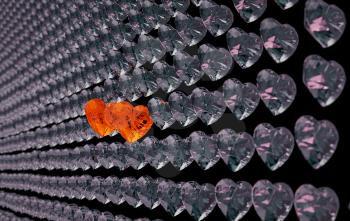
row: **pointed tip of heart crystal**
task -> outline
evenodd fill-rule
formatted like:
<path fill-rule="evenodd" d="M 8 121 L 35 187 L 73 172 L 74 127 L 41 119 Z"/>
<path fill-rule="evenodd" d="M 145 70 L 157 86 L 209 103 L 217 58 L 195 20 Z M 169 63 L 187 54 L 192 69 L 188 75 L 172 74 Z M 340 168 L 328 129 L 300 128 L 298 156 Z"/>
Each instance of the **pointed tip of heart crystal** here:
<path fill-rule="evenodd" d="M 115 130 L 112 128 L 105 122 L 104 117 L 104 113 L 106 106 L 106 105 L 103 100 L 95 98 L 90 100 L 86 103 L 84 108 L 86 117 L 89 124 L 94 131 L 99 135 L 103 137 L 109 135 Z"/>

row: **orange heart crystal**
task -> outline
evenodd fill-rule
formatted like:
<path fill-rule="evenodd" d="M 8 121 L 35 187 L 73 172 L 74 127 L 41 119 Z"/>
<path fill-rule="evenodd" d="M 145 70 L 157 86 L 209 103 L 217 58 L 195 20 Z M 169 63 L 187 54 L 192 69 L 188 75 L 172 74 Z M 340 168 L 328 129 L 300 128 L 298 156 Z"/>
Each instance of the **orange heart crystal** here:
<path fill-rule="evenodd" d="M 85 105 L 85 109 L 84 107 L 86 117 L 91 127 L 98 135 L 102 136 L 106 136 L 110 134 L 114 131 L 114 129 L 108 126 L 104 120 L 104 113 L 106 106 L 106 105 L 103 100 L 99 99 L 95 98 L 97 99 L 93 99 L 89 100 Z"/>
<path fill-rule="evenodd" d="M 153 124 L 153 121 L 146 106 L 139 105 L 139 106 L 134 107 L 129 103 L 124 101 L 122 102 L 115 102 L 109 103 L 105 109 L 104 114 L 104 120 L 110 128 L 112 128 L 118 131 L 124 139 L 131 143 L 136 141 L 141 138 L 149 131 Z"/>

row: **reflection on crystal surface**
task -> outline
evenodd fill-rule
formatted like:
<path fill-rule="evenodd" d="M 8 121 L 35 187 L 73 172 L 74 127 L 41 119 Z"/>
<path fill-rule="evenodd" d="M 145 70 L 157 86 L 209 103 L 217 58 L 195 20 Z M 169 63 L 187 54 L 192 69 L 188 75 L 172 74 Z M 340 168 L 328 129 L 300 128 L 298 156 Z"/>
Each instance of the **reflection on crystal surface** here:
<path fill-rule="evenodd" d="M 262 221 L 275 220 L 283 221 L 288 215 L 291 209 L 292 209 L 294 196 L 292 189 L 288 185 L 284 183 L 277 183 L 273 184 L 267 180 L 260 180 L 255 184 L 253 188 L 252 193 L 253 202 L 255 210 L 259 216 Z"/>
<path fill-rule="evenodd" d="M 326 164 L 333 155 L 336 150 L 339 140 L 339 135 L 337 130 L 333 123 L 327 120 L 317 121 L 314 117 L 305 115 L 299 118 L 295 125 L 294 131 L 297 144 L 304 157 L 307 161 L 314 169 L 318 169 Z"/>
<path fill-rule="evenodd" d="M 338 197 L 335 192 L 331 189 L 326 187 L 322 187 L 317 189 L 313 186 L 309 184 L 306 184 L 301 186 L 296 190 L 294 204 L 297 215 L 299 219 L 303 221 L 322 220 L 327 220 L 332 221 L 336 220 L 337 215 L 339 210 L 340 204 Z"/>
<path fill-rule="evenodd" d="M 296 89 L 297 91 L 296 85 L 293 79 L 288 75 L 284 74 L 278 75 L 273 70 L 267 69 L 263 69 L 265 70 L 260 71 L 257 77 L 257 87 L 261 98 L 265 105 L 271 112 L 275 116 L 280 114 L 287 110 L 294 100 L 296 95 Z"/>
<path fill-rule="evenodd" d="M 307 0 L 305 4 L 304 15 L 304 25 L 306 29 L 324 49 L 335 44 L 339 40 L 343 33 L 345 29 L 346 23 L 346 18 L 344 12 L 338 7 L 334 5 L 330 5 L 322 0 Z"/>
<path fill-rule="evenodd" d="M 334 61 L 328 61 L 318 55 L 310 55 L 304 60 L 303 75 L 303 82 L 308 89 L 312 95 L 319 103 L 323 107 L 329 106 L 339 97 L 343 90 L 345 86 L 346 80 L 346 75 L 344 70 L 342 66 L 338 63 Z"/>
<path fill-rule="evenodd" d="M 264 46 L 266 50 L 276 63 L 281 63 L 289 59 L 293 54 L 297 48 L 299 43 L 299 39 L 298 35 L 296 31 L 293 27 L 288 24 L 281 24 L 276 20 L 272 18 L 266 18 L 261 22 L 260 27 L 260 31 L 261 37 L 264 42 Z"/>
<path fill-rule="evenodd" d="M 176 16 L 175 19 L 175 24 L 176 28 L 180 35 L 185 41 L 187 45 L 192 46 L 197 44 L 198 43 L 205 37 L 207 30 L 204 25 L 201 19 L 197 17 L 194 18 L 189 15 L 186 15 L 179 12 Z"/>
<path fill-rule="evenodd" d="M 288 9 L 292 7 L 300 1 L 298 0 L 275 0 L 276 4 L 282 9 L 284 10 Z"/>
<path fill-rule="evenodd" d="M 283 165 L 289 158 L 294 148 L 294 138 L 291 132 L 287 128 L 283 127 L 279 127 L 275 128 L 271 125 L 266 123 L 262 123 L 257 126 L 254 131 L 254 140 L 256 145 L 256 149 L 258 154 L 266 165 L 273 171 L 277 169 Z"/>

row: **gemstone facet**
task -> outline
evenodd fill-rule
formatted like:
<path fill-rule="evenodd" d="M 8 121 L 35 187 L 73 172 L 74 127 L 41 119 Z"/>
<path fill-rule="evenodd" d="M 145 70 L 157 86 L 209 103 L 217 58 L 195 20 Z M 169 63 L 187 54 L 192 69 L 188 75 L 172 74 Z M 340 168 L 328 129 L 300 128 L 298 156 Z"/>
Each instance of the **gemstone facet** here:
<path fill-rule="evenodd" d="M 233 0 L 234 6 L 241 17 L 245 22 L 249 23 L 254 21 L 261 17 L 262 15 L 265 11 L 267 7 L 267 0 Z"/>

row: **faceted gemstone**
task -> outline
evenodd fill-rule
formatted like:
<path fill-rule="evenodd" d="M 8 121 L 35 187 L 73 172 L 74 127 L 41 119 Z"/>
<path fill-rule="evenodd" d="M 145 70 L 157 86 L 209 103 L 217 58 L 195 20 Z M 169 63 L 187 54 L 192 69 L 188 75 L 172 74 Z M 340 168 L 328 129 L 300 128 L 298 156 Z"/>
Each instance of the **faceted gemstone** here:
<path fill-rule="evenodd" d="M 179 51 L 183 50 L 186 46 L 186 44 L 184 40 L 177 31 L 176 29 L 169 25 L 160 25 L 158 32 L 159 38 L 166 50 L 166 51 L 171 52 L 172 55 L 175 55 L 177 51 Z"/>
<path fill-rule="evenodd" d="M 226 35 L 228 48 L 231 55 L 241 68 L 245 69 L 250 67 L 256 63 L 262 55 L 263 49 L 263 44 L 261 38 L 254 33 L 247 33 L 239 28 L 231 28 Z"/>
<path fill-rule="evenodd" d="M 191 0 L 191 1 L 194 5 L 198 7 L 199 6 L 200 6 L 203 1 L 204 0 Z"/>
<path fill-rule="evenodd" d="M 142 34 L 149 33 L 156 25 L 155 21 L 150 19 L 147 19 L 145 15 L 140 11 L 139 11 L 132 9 L 129 14 L 128 19 L 129 17 L 129 22 L 131 25 L 134 31 L 138 34 Z"/>
<path fill-rule="evenodd" d="M 157 207 L 160 203 L 157 193 L 158 186 L 156 182 L 151 178 L 147 176 L 141 176 L 137 181 L 136 187 L 137 189 L 138 195 L 143 205 L 150 209 L 153 209 Z"/>
<path fill-rule="evenodd" d="M 322 0 L 307 0 L 305 4 L 304 13 L 304 27 L 323 48 L 329 47 L 333 45 L 339 40 L 343 33 L 345 29 L 346 25 L 346 18 L 344 12 L 340 8 L 335 5 L 328 4 Z"/>
<path fill-rule="evenodd" d="M 295 125 L 294 131 L 297 144 L 304 157 L 307 161 L 314 169 L 318 169 L 326 164 L 332 156 L 336 150 L 339 139 L 339 135 L 337 130 L 333 123 L 327 120 L 317 121 L 314 117 L 305 115 L 299 118 Z"/>
<path fill-rule="evenodd" d="M 136 67 L 140 66 L 148 62 L 154 63 L 160 59 L 165 55 L 166 51 L 164 47 L 160 41 L 150 36 L 145 35 L 141 35 L 138 40 L 138 42 L 135 49 L 135 53 L 137 60 L 137 62 Z"/>
<path fill-rule="evenodd" d="M 167 9 L 173 12 L 173 16 L 175 17 L 178 11 L 182 13 L 186 12 L 190 4 L 190 0 L 162 0 L 162 2 Z"/>
<path fill-rule="evenodd" d="M 191 98 L 192 103 L 196 114 L 202 121 L 208 125 L 215 123 L 218 119 L 220 119 L 224 112 L 226 107 L 224 102 L 223 95 L 223 94 L 218 91 L 211 92 L 209 91 L 205 88 L 197 88 L 192 91 Z"/>
<path fill-rule="evenodd" d="M 210 168 L 216 164 L 219 161 L 220 157 L 218 152 L 218 148 L 215 140 L 211 137 L 210 137 L 203 132 L 201 131 L 195 131 L 189 136 L 188 141 L 190 145 L 190 151 L 192 158 L 202 169 L 206 170 Z"/>
<path fill-rule="evenodd" d="M 104 112 L 104 119 L 109 126 L 113 128 L 117 129 L 121 136 L 129 142 L 135 142 L 146 134 L 152 126 L 153 122 L 148 111 L 147 107 L 141 105 L 134 107 L 128 102 L 113 102 L 108 104 Z"/>
<path fill-rule="evenodd" d="M 157 84 L 164 92 L 169 93 L 179 87 L 182 82 L 177 75 L 176 72 L 175 67 L 171 66 L 164 61 L 159 61 L 154 64 L 153 68 L 153 72 L 156 76 L 156 80 Z"/>
<path fill-rule="evenodd" d="M 236 79 L 229 79 L 224 82 L 223 86 L 223 90 L 224 100 L 226 105 L 235 115 L 237 119 L 242 120 L 248 117 L 254 112 L 260 101 L 259 93 L 255 85 L 248 83 L 242 83 Z"/>
<path fill-rule="evenodd" d="M 168 10 L 166 9 L 161 5 L 160 5 L 147 0 L 142 3 L 143 7 L 142 11 L 146 18 L 146 20 L 150 20 L 155 22 L 156 26 L 153 28 L 158 28 L 160 24 L 166 24 L 169 20 L 171 16 Z"/>
<path fill-rule="evenodd" d="M 277 63 L 281 63 L 289 59 L 293 54 L 297 48 L 299 43 L 299 39 L 298 34 L 294 28 L 288 24 L 281 24 L 276 20 L 272 18 L 266 18 L 261 22 L 260 27 L 260 31 L 261 37 L 264 43 L 264 47 L 268 53 L 273 59 Z"/>
<path fill-rule="evenodd" d="M 201 19 L 197 17 L 194 18 L 189 15 L 186 15 L 179 12 L 177 14 L 175 18 L 175 25 L 178 32 L 182 38 L 183 38 L 187 45 L 192 46 L 197 44 L 198 43 L 205 37 L 207 30 L 204 25 Z"/>
<path fill-rule="evenodd" d="M 142 203 L 137 193 L 136 183 L 137 183 L 136 179 L 132 177 L 126 177 L 122 179 L 121 180 L 120 188 L 123 194 L 123 196 L 125 200 L 129 205 L 134 207 L 136 208 L 142 205 Z"/>
<path fill-rule="evenodd" d="M 257 77 L 257 86 L 259 93 L 260 97 L 263 101 L 265 105 L 271 112 L 275 116 L 280 114 L 287 110 L 294 100 L 296 95 L 296 85 L 293 79 L 288 75 L 284 74 L 278 75 L 273 70 L 267 69 L 263 69 L 265 70 L 260 71 Z"/>
<path fill-rule="evenodd" d="M 191 100 L 187 95 L 182 92 L 178 91 L 171 93 L 168 98 L 169 105 L 173 116 L 175 120 L 179 122 L 184 127 L 189 125 L 194 122 L 197 118 L 196 114 L 192 105 Z"/>
<path fill-rule="evenodd" d="M 216 204 L 215 197 L 215 187 L 210 184 L 199 185 L 199 184 L 193 181 L 184 183 L 181 187 L 181 196 L 186 209 L 193 218 L 198 221 L 202 220 L 209 215 L 214 208 Z"/>
<path fill-rule="evenodd" d="M 339 97 L 343 90 L 346 82 L 346 75 L 344 70 L 342 66 L 338 63 L 334 61 L 328 61 L 320 56 L 316 55 L 311 55 L 306 58 L 304 62 L 303 75 L 303 82 L 308 89 L 312 95 L 319 103 L 323 107 L 329 106 L 331 104 Z"/>
<path fill-rule="evenodd" d="M 227 6 L 223 5 L 218 5 L 214 2 L 210 0 L 205 0 L 201 3 L 200 8 L 200 15 L 203 21 L 204 26 L 205 26 L 210 33 L 214 36 L 219 36 L 225 33 L 231 26 L 233 22 L 233 15 L 231 11 Z"/>
<path fill-rule="evenodd" d="M 113 128 L 109 127 L 109 126 L 104 120 L 103 114 L 105 110 L 106 106 L 106 105 L 103 100 L 99 99 L 93 99 L 88 101 L 85 105 L 84 110 L 85 110 L 85 114 L 89 124 L 94 131 L 101 136 L 105 136 L 111 134 L 114 130 Z"/>
<path fill-rule="evenodd" d="M 331 189 L 327 187 L 316 188 L 309 184 L 305 184 L 300 186 L 295 193 L 294 205 L 298 218 L 302 221 L 322 220 L 332 221 L 336 220 L 337 215 L 339 210 L 340 204 L 337 194 Z"/>
<path fill-rule="evenodd" d="M 173 62 L 175 66 L 176 70 L 176 73 L 181 80 L 185 82 L 185 84 L 189 86 L 194 84 L 202 78 L 204 74 L 205 73 L 201 71 L 200 62 L 197 56 L 192 56 L 185 52 L 180 52 L 176 53 L 173 57 Z"/>
<path fill-rule="evenodd" d="M 160 180 L 158 183 L 157 195 L 160 199 L 160 203 L 164 209 L 168 212 L 173 216 L 179 215 L 184 209 L 185 211 L 185 207 L 182 201 L 181 194 L 181 188 L 180 184 L 177 184 L 170 180 L 164 181 L 166 180 Z"/>
<path fill-rule="evenodd" d="M 146 157 L 144 153 L 144 151 L 141 146 L 140 143 L 136 142 L 132 143 L 125 143 L 124 145 L 127 151 L 125 158 L 126 158 L 127 162 L 127 164 L 131 166 L 133 169 L 138 170 L 139 170 L 146 166 L 148 162 L 147 163 Z"/>
<path fill-rule="evenodd" d="M 265 0 L 233 0 L 234 6 L 241 17 L 245 22 L 249 23 L 254 21 L 261 17 L 262 15 L 265 11 L 267 7 L 267 1 Z"/>
<path fill-rule="evenodd" d="M 273 184 L 267 180 L 259 180 L 254 186 L 252 192 L 253 203 L 255 210 L 259 216 L 262 221 L 277 220 L 283 221 L 288 215 L 293 206 L 293 201 L 294 197 L 292 189 L 288 185 L 284 183 L 277 183 Z"/>
<path fill-rule="evenodd" d="M 216 199 L 218 206 L 222 212 L 229 221 L 237 221 L 241 219 L 249 210 L 252 205 L 252 201 L 251 197 L 252 187 L 248 182 L 242 181 L 236 183 L 229 179 L 221 179 L 216 185 L 215 189 L 215 193 Z"/>
<path fill-rule="evenodd" d="M 233 129 L 222 129 L 217 135 L 217 143 L 219 150 L 220 156 L 233 172 L 235 172 L 241 169 L 249 162 L 253 155 L 255 150 L 255 146 L 253 138 L 249 134 L 244 132 L 240 133 L 236 133 Z"/>
<path fill-rule="evenodd" d="M 199 47 L 198 52 L 199 59 L 201 64 L 201 69 L 204 73 L 208 75 L 211 80 L 214 81 L 218 80 L 227 75 L 229 71 L 230 71 L 233 64 L 232 57 L 231 57 L 229 52 L 225 49 L 221 48 L 218 49 L 213 46 L 209 44 L 204 44 Z"/>
<path fill-rule="evenodd" d="M 275 0 L 276 4 L 282 9 L 284 10 L 288 9 L 292 7 L 296 4 L 297 4 L 299 0 Z"/>
<path fill-rule="evenodd" d="M 279 127 L 275 128 L 271 125 L 266 123 L 262 123 L 257 126 L 254 131 L 254 140 L 256 145 L 256 149 L 258 154 L 266 165 L 273 171 L 277 169 L 283 165 L 287 161 L 291 154 L 294 148 L 294 137 L 288 129 L 284 127 Z"/>
<path fill-rule="evenodd" d="M 159 98 L 152 98 L 148 103 L 148 107 L 151 114 L 153 120 L 156 125 L 162 130 L 163 130 L 171 126 L 175 121 L 175 120 L 172 115 L 171 112 L 168 102 L 165 101 Z"/>
<path fill-rule="evenodd" d="M 162 142 L 165 147 L 165 151 L 168 159 L 171 164 L 176 168 L 180 170 L 182 170 L 189 166 L 192 163 L 193 159 L 191 158 L 190 147 L 189 143 L 188 142 L 177 135 L 169 135 L 168 137 L 163 140 L 162 141 Z"/>
<path fill-rule="evenodd" d="M 153 136 L 147 136 L 140 144 L 141 150 L 138 151 L 142 151 L 144 155 L 146 160 L 150 165 L 156 169 L 159 169 L 165 166 L 169 161 L 165 151 L 166 147 L 157 138 Z"/>
<path fill-rule="evenodd" d="M 116 56 L 116 62 L 119 59 L 126 60 L 121 64 L 120 60 L 119 62 L 119 66 L 121 67 L 125 66 L 124 71 L 119 75 L 121 76 L 127 72 L 131 71 L 134 66 L 136 66 L 137 61 L 135 53 L 136 45 L 134 42 L 131 42 L 125 41 L 122 48 L 122 53 L 118 54 L 117 58 Z"/>
<path fill-rule="evenodd" d="M 132 80 L 133 78 L 134 88 L 135 88 L 139 91 L 146 97 L 147 97 L 153 94 L 158 90 L 158 86 L 156 82 L 156 76 L 153 72 L 149 71 L 144 70 L 146 69 L 140 68 L 135 68 L 132 74 L 133 75 Z"/>
<path fill-rule="evenodd" d="M 104 186 L 108 186 L 105 190 L 106 195 L 109 200 L 115 204 L 119 205 L 119 204 L 123 203 L 125 199 L 123 197 L 122 193 L 120 189 L 120 180 L 116 177 L 109 177 L 105 179 L 105 181 Z"/>
<path fill-rule="evenodd" d="M 122 75 L 117 79 L 119 80 L 118 84 L 120 92 L 124 98 L 130 101 L 134 101 L 141 97 L 143 93 L 142 92 L 140 89 L 140 85 L 136 85 L 139 87 L 135 87 L 133 76 L 134 75 L 129 73 L 127 74 Z M 136 76 L 137 74 L 137 72 L 141 70 L 135 68 L 133 74 L 134 72 Z M 141 83 L 139 82 L 138 82 L 139 84 Z"/>

